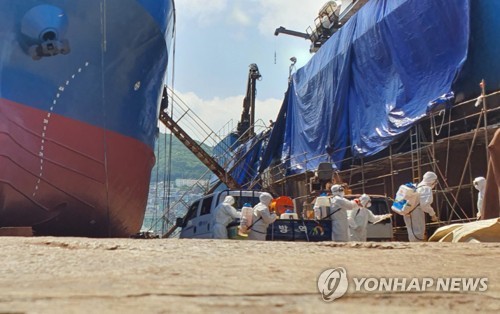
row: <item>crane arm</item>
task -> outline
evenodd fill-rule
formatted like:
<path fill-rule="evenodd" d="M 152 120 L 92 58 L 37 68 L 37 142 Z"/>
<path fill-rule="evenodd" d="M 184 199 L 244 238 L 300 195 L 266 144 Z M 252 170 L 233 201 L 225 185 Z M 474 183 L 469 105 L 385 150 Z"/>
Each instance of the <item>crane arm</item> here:
<path fill-rule="evenodd" d="M 277 36 L 281 33 L 289 35 L 303 38 L 307 40 L 310 40 L 310 36 L 309 34 L 291 30 L 289 30 L 281 26 L 280 27 L 276 29 L 274 35 Z"/>

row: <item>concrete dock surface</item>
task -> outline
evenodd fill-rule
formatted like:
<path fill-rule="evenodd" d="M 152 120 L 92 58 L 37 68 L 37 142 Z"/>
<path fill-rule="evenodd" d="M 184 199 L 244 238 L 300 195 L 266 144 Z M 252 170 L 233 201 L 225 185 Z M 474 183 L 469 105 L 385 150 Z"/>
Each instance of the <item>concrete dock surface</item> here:
<path fill-rule="evenodd" d="M 413 243 L 391 242 L 346 243 L 260 242 L 229 240 L 157 239 L 105 239 L 38 237 L 0 237 L 0 313 L 275 313 L 328 313 L 341 311 L 370 313 L 421 312 L 425 313 L 478 311 L 496 313 L 500 312 L 500 243 Z M 407 278 L 407 284 L 414 278 L 431 280 L 461 278 L 483 279 L 487 286 L 485 291 L 457 286 L 449 288 L 456 291 L 438 291 L 435 284 L 424 290 L 421 286 L 409 291 L 387 291 L 374 287 L 381 278 Z M 322 295 L 317 285 L 322 271 L 342 267 L 346 270 L 349 286 L 346 294 L 334 300 L 324 301 L 337 286 L 327 285 Z M 356 291 L 361 278 L 368 278 L 367 284 Z"/>

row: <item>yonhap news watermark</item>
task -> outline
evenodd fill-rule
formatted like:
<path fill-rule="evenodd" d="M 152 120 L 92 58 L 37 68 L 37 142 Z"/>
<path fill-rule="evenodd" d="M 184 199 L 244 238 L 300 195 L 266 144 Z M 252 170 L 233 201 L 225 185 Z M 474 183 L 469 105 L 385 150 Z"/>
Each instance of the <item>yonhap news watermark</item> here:
<path fill-rule="evenodd" d="M 326 269 L 318 276 L 317 286 L 322 298 L 326 302 L 331 302 L 343 296 L 347 291 L 350 285 L 354 292 L 372 292 L 376 293 L 399 292 L 483 292 L 487 290 L 488 286 L 488 278 L 484 277 L 439 277 L 435 278 L 427 277 L 416 278 L 380 277 L 353 277 L 350 283 L 347 274 L 347 270 L 343 267 Z"/>

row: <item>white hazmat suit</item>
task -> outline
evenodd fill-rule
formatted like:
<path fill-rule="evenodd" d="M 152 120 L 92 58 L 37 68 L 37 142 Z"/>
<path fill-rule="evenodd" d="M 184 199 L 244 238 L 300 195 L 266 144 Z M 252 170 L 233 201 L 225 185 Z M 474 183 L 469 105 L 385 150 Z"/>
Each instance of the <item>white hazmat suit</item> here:
<path fill-rule="evenodd" d="M 249 234 L 248 239 L 251 240 L 257 240 L 266 241 L 267 227 L 276 220 L 277 216 L 273 213 L 271 214 L 269 210 L 269 206 L 273 198 L 270 193 L 264 192 L 259 197 L 260 202 L 254 206 L 252 219 L 253 225 Z"/>
<path fill-rule="evenodd" d="M 332 213 L 330 217 L 332 224 L 332 241 L 339 242 L 349 242 L 349 224 L 347 214 L 348 210 L 356 209 L 359 207 L 355 201 L 350 201 L 343 197 L 344 195 L 344 191 L 341 185 L 334 185 L 331 187 L 332 197 L 330 213 Z"/>
<path fill-rule="evenodd" d="M 391 214 L 379 215 L 374 215 L 371 210 L 367 209 L 371 206 L 371 198 L 366 194 L 362 194 L 359 199 L 361 206 L 357 209 L 351 210 L 348 214 L 350 237 L 350 241 L 358 241 L 362 242 L 367 241 L 367 228 L 368 222 L 374 223 L 393 216 Z"/>
<path fill-rule="evenodd" d="M 228 237 L 227 228 L 228 224 L 232 222 L 233 220 L 241 217 L 241 213 L 239 212 L 232 206 L 235 202 L 234 198 L 231 196 L 226 196 L 223 202 L 216 207 L 215 212 L 215 220 L 213 232 L 213 238 L 218 239 L 227 239 Z"/>
<path fill-rule="evenodd" d="M 477 217 L 479 220 L 482 216 L 482 206 L 485 190 L 486 185 L 486 181 L 484 177 L 478 177 L 474 179 L 473 184 L 475 188 L 480 192 L 478 192 L 477 209 Z"/>
<path fill-rule="evenodd" d="M 425 228 L 426 224 L 425 217 L 425 213 L 428 213 L 431 217 L 432 221 L 438 221 L 434 210 L 431 205 L 433 201 L 433 196 L 432 189 L 437 181 L 437 175 L 433 172 L 426 172 L 423 177 L 422 181 L 417 186 L 416 192 L 419 193 L 419 205 L 412 211 L 403 217 L 407 228 L 408 236 L 410 242 L 417 242 L 425 240 Z"/>

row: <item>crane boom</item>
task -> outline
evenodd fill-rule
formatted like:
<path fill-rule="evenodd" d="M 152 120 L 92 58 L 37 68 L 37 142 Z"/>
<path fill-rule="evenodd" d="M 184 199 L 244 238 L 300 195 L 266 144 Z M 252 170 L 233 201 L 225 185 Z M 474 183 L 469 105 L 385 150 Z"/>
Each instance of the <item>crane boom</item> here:
<path fill-rule="evenodd" d="M 243 137 L 242 140 L 246 140 L 254 135 L 255 111 L 256 84 L 256 80 L 262 77 L 261 76 L 258 67 L 255 63 L 249 64 L 249 71 L 247 85 L 246 95 L 243 102 L 243 110 L 240 121 L 237 126 L 237 130 L 239 137 Z"/>
<path fill-rule="evenodd" d="M 277 36 L 281 33 L 289 35 L 298 37 L 303 38 L 307 40 L 311 40 L 309 39 L 311 38 L 309 34 L 296 31 L 290 30 L 287 29 L 282 26 L 280 26 L 280 27 L 276 29 L 274 35 Z"/>

